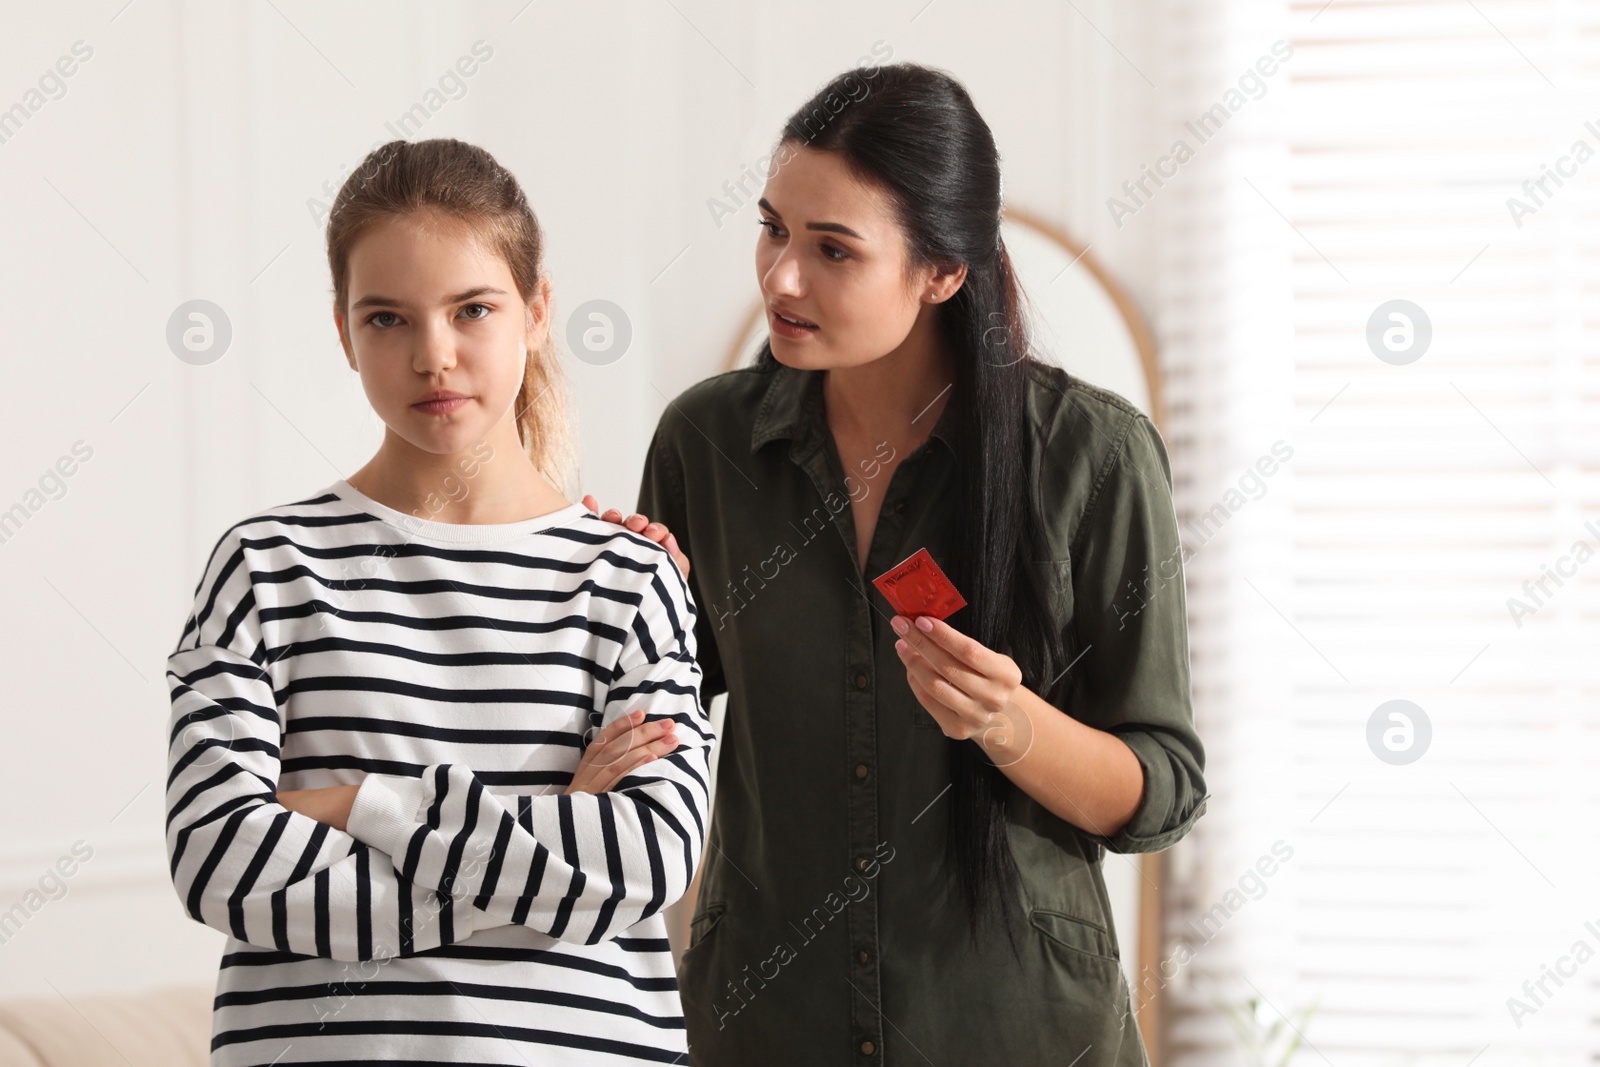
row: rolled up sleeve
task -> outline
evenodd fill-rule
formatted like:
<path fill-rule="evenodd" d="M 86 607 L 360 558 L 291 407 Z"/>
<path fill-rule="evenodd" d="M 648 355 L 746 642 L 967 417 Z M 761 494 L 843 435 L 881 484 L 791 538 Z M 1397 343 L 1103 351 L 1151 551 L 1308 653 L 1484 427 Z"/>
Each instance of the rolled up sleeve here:
<path fill-rule="evenodd" d="M 1088 835 L 1110 851 L 1128 853 L 1162 851 L 1183 837 L 1205 809 L 1204 751 L 1195 727 L 1191 696 L 1182 548 L 1173 505 L 1169 459 L 1155 424 L 1142 413 L 1130 413 L 1100 469 L 1070 551 L 1074 611 L 1065 636 L 1072 677 L 1065 706 L 1084 723 L 1117 735 L 1136 755 L 1144 776 L 1143 798 L 1129 822 L 1113 835 Z"/>

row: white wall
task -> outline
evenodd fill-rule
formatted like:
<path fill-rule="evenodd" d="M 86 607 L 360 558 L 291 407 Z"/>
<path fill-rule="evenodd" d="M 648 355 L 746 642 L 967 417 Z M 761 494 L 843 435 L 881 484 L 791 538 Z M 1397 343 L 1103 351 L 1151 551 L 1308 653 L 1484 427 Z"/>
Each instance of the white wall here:
<path fill-rule="evenodd" d="M 666 399 L 715 369 L 754 295 L 752 205 L 717 227 L 705 203 L 769 148 L 784 117 L 829 77 L 886 45 L 896 58 L 941 65 L 965 81 L 998 136 L 1006 169 L 1006 201 L 1066 226 L 1147 304 L 1158 234 L 1147 218 L 1117 230 L 1104 201 L 1169 139 L 1151 118 L 1162 72 L 1151 58 L 1160 7 L 1093 0 L 980 4 L 968 0 L 760 5 L 703 0 L 339 6 L 284 0 L 229 4 L 110 0 L 92 5 L 17 5 L 0 40 L 0 109 L 41 102 L 0 146 L 0 273 L 8 410 L 0 425 L 0 512 L 20 502 L 31 514 L 1 546 L 5 744 L 0 753 L 0 911 L 43 898 L 26 894 L 75 843 L 93 855 L 0 946 L 0 995 L 212 980 L 223 936 L 185 918 L 164 870 L 163 803 L 168 699 L 162 675 L 208 550 L 225 527 L 256 509 L 304 496 L 362 465 L 377 446 L 381 427 L 337 348 L 322 234 L 306 202 L 327 196 L 377 139 L 480 39 L 493 53 L 414 137 L 455 136 L 487 146 L 520 177 L 548 233 L 559 317 L 592 297 L 621 304 L 634 324 L 633 348 L 605 368 L 566 361 L 578 402 L 585 486 L 605 504 L 632 507 L 644 448 Z M 219 303 L 233 324 L 231 349 L 216 363 L 195 367 L 173 357 L 164 335 L 172 310 L 195 297 Z M 91 50 L 57 99 L 27 98 L 41 75 L 80 40 Z M 90 451 L 57 499 L 29 494 L 78 441 Z"/>

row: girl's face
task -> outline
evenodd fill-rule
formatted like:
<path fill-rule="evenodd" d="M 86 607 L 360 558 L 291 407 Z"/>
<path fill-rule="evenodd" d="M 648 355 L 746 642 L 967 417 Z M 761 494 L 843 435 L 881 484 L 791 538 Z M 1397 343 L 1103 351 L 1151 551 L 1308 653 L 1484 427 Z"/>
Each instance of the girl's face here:
<path fill-rule="evenodd" d="M 756 268 L 765 303 L 772 351 L 777 362 L 804 370 L 859 366 L 895 351 L 916 328 L 929 330 L 935 305 L 955 292 L 965 276 L 965 268 L 943 273 L 930 266 L 910 268 L 906 236 L 895 219 L 886 193 L 856 178 L 837 154 L 787 144 L 782 156 L 788 158 L 766 182 L 760 201 L 762 233 L 757 237 Z"/>
<path fill-rule="evenodd" d="M 543 280 L 532 301 L 522 301 L 507 262 L 478 239 L 465 222 L 427 210 L 377 221 L 358 239 L 351 252 L 348 269 L 348 316 L 336 312 L 335 318 L 349 365 L 360 374 L 367 398 L 392 433 L 423 452 L 453 456 L 489 438 L 518 449 L 513 407 L 524 377 L 527 352 L 540 347 L 548 325 L 549 291 Z M 433 400 L 439 390 L 459 399 Z"/>

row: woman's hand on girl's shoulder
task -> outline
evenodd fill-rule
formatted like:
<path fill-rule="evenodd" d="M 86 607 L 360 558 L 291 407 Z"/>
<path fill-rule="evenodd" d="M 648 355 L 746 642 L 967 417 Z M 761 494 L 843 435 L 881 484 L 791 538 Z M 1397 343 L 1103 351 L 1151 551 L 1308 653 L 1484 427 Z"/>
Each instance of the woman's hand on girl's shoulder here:
<path fill-rule="evenodd" d="M 583 792 L 597 794 L 611 790 L 617 782 L 644 764 L 672 751 L 678 744 L 673 719 L 665 718 L 644 722 L 644 709 L 635 709 L 599 729 L 586 746 L 570 785 L 564 792 L 568 794 Z"/>
<path fill-rule="evenodd" d="M 624 519 L 619 510 L 612 508 L 601 514 L 596 500 L 593 495 L 584 495 L 582 502 L 592 512 L 605 521 L 613 522 L 662 545 L 669 553 L 677 564 L 683 576 L 687 579 L 690 569 L 690 562 L 685 554 L 680 551 L 674 535 L 663 524 L 649 521 L 645 515 L 633 514 Z"/>

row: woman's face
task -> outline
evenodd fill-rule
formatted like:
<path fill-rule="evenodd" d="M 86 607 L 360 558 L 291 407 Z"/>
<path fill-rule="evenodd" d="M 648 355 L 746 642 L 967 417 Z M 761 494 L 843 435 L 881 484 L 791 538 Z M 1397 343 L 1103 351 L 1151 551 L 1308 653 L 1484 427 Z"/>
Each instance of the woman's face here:
<path fill-rule="evenodd" d="M 526 370 L 526 352 L 541 345 L 548 322 L 548 286 L 543 284 L 533 302 L 523 302 L 506 261 L 480 241 L 465 223 L 436 212 L 419 212 L 377 221 L 357 240 L 348 259 L 348 317 L 336 312 L 335 319 L 349 363 L 359 374 L 370 403 L 392 432 L 420 450 L 441 455 L 458 453 L 507 431 L 516 445 L 513 409 Z M 441 389 L 465 398 L 429 404 L 428 396 Z"/>
<path fill-rule="evenodd" d="M 766 183 L 759 204 L 762 229 L 757 239 L 756 266 L 766 310 L 773 356 L 782 364 L 806 370 L 856 366 L 877 360 L 899 347 L 919 324 L 930 324 L 934 303 L 954 293 L 966 271 L 941 275 L 930 266 L 910 268 L 906 236 L 894 217 L 886 193 L 852 175 L 838 154 L 785 144 L 784 161 Z M 805 325 L 792 325 L 784 319 L 801 320 Z"/>

